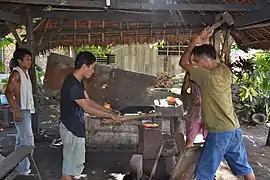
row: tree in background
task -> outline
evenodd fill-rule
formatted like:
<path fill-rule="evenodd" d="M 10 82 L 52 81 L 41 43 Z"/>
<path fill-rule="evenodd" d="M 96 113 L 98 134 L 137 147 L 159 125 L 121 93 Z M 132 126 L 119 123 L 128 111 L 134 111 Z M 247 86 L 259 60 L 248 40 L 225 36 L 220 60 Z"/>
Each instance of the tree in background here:
<path fill-rule="evenodd" d="M 110 45 L 104 46 L 87 45 L 85 45 L 83 46 L 82 46 L 76 49 L 76 53 L 83 51 L 87 51 L 91 52 L 97 57 L 107 57 L 107 55 L 111 54 L 112 50 L 111 51 L 111 47 Z"/>

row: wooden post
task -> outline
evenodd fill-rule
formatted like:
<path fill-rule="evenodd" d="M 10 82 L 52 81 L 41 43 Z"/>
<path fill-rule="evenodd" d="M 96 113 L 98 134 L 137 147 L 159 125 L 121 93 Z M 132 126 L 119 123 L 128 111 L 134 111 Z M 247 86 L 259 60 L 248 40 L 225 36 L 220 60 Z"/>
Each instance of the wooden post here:
<path fill-rule="evenodd" d="M 28 49 L 32 54 L 32 65 L 30 71 L 30 78 L 32 82 L 33 93 L 34 94 L 32 95 L 37 95 L 37 81 L 36 77 L 35 60 L 36 53 L 35 51 L 36 47 L 35 46 L 33 30 L 33 20 L 31 16 L 29 14 L 29 9 L 27 9 L 26 12 L 26 26 L 27 44 Z M 39 130 L 38 125 L 39 127 L 38 114 L 38 110 L 37 101 L 35 97 L 35 96 L 34 97 L 36 113 L 34 114 L 32 114 L 32 129 L 35 136 L 39 135 Z"/>
<path fill-rule="evenodd" d="M 69 55 L 71 58 L 75 58 L 76 56 L 76 51 L 74 47 L 72 46 L 70 46 L 69 49 Z"/>
<path fill-rule="evenodd" d="M 213 36 L 213 46 L 215 47 L 216 51 L 216 57 L 218 58 L 216 58 L 219 63 L 221 61 L 220 56 L 220 46 L 221 38 L 220 40 L 221 35 L 220 31 L 215 31 L 214 35 Z"/>
<path fill-rule="evenodd" d="M 26 25 L 27 43 L 29 51 L 32 53 L 32 66 L 30 70 L 30 77 L 32 82 L 33 90 L 33 94 L 36 94 L 37 92 L 37 83 L 36 79 L 35 62 L 35 55 L 36 57 L 35 46 L 33 30 L 33 23 L 32 18 L 29 14 L 29 10 L 26 10 Z"/>
<path fill-rule="evenodd" d="M 269 125 L 267 126 L 269 129 L 268 134 L 266 142 L 266 146 L 270 146 L 270 126 Z"/>

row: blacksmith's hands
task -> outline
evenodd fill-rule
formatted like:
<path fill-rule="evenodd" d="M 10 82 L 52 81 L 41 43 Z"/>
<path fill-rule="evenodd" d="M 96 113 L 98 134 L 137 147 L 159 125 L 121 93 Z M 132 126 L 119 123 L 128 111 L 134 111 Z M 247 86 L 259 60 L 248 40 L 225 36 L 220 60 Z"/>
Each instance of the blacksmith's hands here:
<path fill-rule="evenodd" d="M 115 113 L 111 113 L 110 116 L 111 119 L 115 121 L 120 121 L 120 115 Z"/>
<path fill-rule="evenodd" d="M 119 115 L 121 115 L 121 112 L 117 110 L 113 110 L 113 112 Z"/>
<path fill-rule="evenodd" d="M 212 36 L 213 32 L 211 31 L 209 31 L 209 27 L 208 27 L 204 29 L 199 33 L 199 35 L 192 40 L 192 44 L 197 45 L 201 45 L 207 42 L 209 42 L 209 38 Z"/>

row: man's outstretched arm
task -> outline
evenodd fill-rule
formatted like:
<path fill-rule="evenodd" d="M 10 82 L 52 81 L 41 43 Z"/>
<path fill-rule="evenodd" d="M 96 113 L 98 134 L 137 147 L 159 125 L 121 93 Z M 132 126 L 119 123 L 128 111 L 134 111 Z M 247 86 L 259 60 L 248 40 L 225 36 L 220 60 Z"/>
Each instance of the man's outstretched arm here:
<path fill-rule="evenodd" d="M 78 99 L 74 101 L 87 113 L 91 115 L 92 115 L 104 118 L 109 118 L 114 119 L 115 115 L 115 114 L 108 112 L 103 111 L 92 106 L 90 106 L 86 99 Z"/>
<path fill-rule="evenodd" d="M 84 94 L 89 105 L 93 107 L 102 111 L 109 112 L 107 113 L 113 112 L 111 110 L 100 105 L 96 102 L 94 100 L 90 99 L 86 91 L 84 91 Z"/>
<path fill-rule="evenodd" d="M 212 32 L 209 32 L 207 27 L 204 30 L 200 32 L 198 36 L 193 39 L 190 43 L 188 47 L 185 51 L 183 55 L 181 57 L 179 63 L 180 66 L 187 71 L 190 72 L 190 69 L 194 67 L 195 66 L 189 63 L 191 58 L 193 49 L 198 45 L 209 42 L 209 38 L 212 36 Z"/>

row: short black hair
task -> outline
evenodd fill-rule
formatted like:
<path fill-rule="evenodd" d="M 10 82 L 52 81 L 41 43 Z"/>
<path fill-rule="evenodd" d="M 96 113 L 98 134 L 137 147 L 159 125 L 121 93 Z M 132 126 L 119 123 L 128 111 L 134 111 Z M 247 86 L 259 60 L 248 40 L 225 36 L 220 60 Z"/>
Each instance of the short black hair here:
<path fill-rule="evenodd" d="M 193 51 L 192 51 L 195 56 L 200 57 L 205 56 L 214 60 L 216 60 L 216 51 L 214 46 L 209 44 L 205 44 L 198 46 L 194 47 Z"/>
<path fill-rule="evenodd" d="M 17 67 L 18 65 L 19 67 L 19 61 L 18 63 L 19 58 L 21 60 L 23 59 L 25 55 L 29 55 L 32 56 L 32 53 L 26 49 L 21 48 L 17 48 L 14 52 L 13 54 L 13 58 L 11 59 L 9 64 L 10 72 L 12 72 L 13 68 Z"/>
<path fill-rule="evenodd" d="M 85 64 L 88 66 L 89 66 L 94 63 L 96 62 L 96 58 L 93 53 L 85 51 L 81 52 L 77 55 L 77 56 L 75 60 L 75 69 L 78 69 L 82 67 L 84 63 Z"/>
<path fill-rule="evenodd" d="M 21 48 L 17 48 L 13 54 L 13 58 L 17 60 L 23 60 L 23 59 L 25 56 L 26 55 L 32 56 L 32 54 L 29 50 Z"/>

